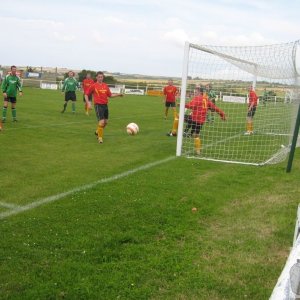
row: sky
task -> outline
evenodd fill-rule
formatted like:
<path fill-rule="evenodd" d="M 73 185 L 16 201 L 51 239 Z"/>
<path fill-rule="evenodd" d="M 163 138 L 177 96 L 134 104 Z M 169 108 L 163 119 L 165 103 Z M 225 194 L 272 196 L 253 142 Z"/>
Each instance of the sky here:
<path fill-rule="evenodd" d="M 300 0 L 172 0 L 63 0 L 13 0 L 7 1 L 1 0 L 0 12 L 1 32 L 0 65 L 64 67 L 70 69 L 87 69 L 136 74 L 167 76 L 181 76 L 184 45 L 185 41 L 205 45 L 257 45 L 274 44 L 293 41 L 300 39 Z"/>

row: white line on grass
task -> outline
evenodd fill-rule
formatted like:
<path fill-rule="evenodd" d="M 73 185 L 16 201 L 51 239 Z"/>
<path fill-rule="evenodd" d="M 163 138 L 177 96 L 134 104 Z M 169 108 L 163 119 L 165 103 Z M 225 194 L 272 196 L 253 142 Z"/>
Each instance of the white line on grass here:
<path fill-rule="evenodd" d="M 0 206 L 5 207 L 3 208 L 14 209 L 19 207 L 21 207 L 15 204 L 5 202 L 1 201 L 0 202 Z"/>
<path fill-rule="evenodd" d="M 22 206 L 15 207 L 11 210 L 0 213 L 0 219 L 4 219 L 11 216 L 19 214 L 23 212 L 31 210 L 42 205 L 57 201 L 65 197 L 75 193 L 84 191 L 92 188 L 100 184 L 111 182 L 128 176 L 132 174 L 136 173 L 140 171 L 146 170 L 159 165 L 170 161 L 176 158 L 172 156 L 164 159 L 147 164 L 124 172 L 119 174 L 114 175 L 110 177 L 101 179 L 95 182 L 75 188 L 65 192 L 47 197 L 30 203 L 26 205 Z"/>

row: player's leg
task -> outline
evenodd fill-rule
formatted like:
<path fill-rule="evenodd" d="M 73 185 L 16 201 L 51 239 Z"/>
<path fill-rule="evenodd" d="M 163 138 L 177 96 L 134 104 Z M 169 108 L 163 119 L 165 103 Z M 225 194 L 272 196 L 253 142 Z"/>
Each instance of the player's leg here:
<path fill-rule="evenodd" d="M 89 109 L 87 104 L 85 100 L 85 94 L 83 94 L 83 98 L 85 113 L 87 115 L 89 115 Z"/>
<path fill-rule="evenodd" d="M 193 122 L 192 126 L 194 134 L 194 143 L 195 153 L 198 155 L 200 155 L 201 151 L 201 145 L 200 132 L 202 125 L 198 123 L 194 122 Z"/>
<path fill-rule="evenodd" d="M 63 107 L 63 110 L 60 112 L 63 113 L 66 111 L 67 105 L 69 100 L 71 100 L 69 97 L 69 92 L 65 92 L 65 99 Z"/>
<path fill-rule="evenodd" d="M 253 134 L 253 118 L 255 114 L 256 108 L 257 107 L 253 107 L 249 112 L 248 110 L 247 118 L 246 133 L 244 134 L 249 135 Z"/>
<path fill-rule="evenodd" d="M 72 107 L 72 113 L 75 114 L 76 110 L 76 93 L 75 92 L 71 92 Z"/>
<path fill-rule="evenodd" d="M 11 99 L 11 106 L 12 118 L 13 122 L 16 122 L 17 120 L 17 116 L 16 103 L 16 99 L 14 98 L 15 99 Z"/>
<path fill-rule="evenodd" d="M 169 136 L 177 136 L 178 125 L 179 121 L 179 117 L 177 113 L 177 111 L 174 117 L 172 128 L 172 130 L 166 135 Z"/>
<path fill-rule="evenodd" d="M 3 123 L 6 122 L 6 118 L 8 106 L 9 99 L 7 97 L 6 99 L 5 97 L 4 102 L 2 113 L 2 121 Z"/>
<path fill-rule="evenodd" d="M 108 118 L 109 114 L 107 105 L 101 105 L 97 104 L 96 106 L 95 104 L 95 109 L 98 120 L 98 124 L 96 132 L 97 132 L 98 141 L 99 143 L 103 143 L 104 128 L 106 127 L 108 120 Z"/>
<path fill-rule="evenodd" d="M 168 113 L 168 112 L 170 106 L 169 102 L 165 102 L 165 119 L 167 119 Z"/>
<path fill-rule="evenodd" d="M 215 116 L 215 112 L 214 111 L 210 111 L 210 121 L 213 122 L 214 122 Z M 215 102 L 216 102 L 214 98 L 212 101 L 212 102 L 215 106 Z"/>

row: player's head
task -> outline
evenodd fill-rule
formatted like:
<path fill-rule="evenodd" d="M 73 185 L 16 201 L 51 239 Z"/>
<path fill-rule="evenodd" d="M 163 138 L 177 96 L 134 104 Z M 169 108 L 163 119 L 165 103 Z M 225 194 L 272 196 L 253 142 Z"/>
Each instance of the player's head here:
<path fill-rule="evenodd" d="M 168 79 L 168 85 L 173 85 L 173 80 L 172 79 Z"/>
<path fill-rule="evenodd" d="M 195 89 L 195 94 L 198 95 L 200 94 L 201 87 L 200 86 L 196 86 Z M 203 90 L 203 89 L 202 88 L 202 90 Z"/>
<path fill-rule="evenodd" d="M 15 68 L 17 67 L 13 65 L 12 67 L 11 65 L 11 73 L 12 75 L 16 75 L 17 68 Z"/>
<path fill-rule="evenodd" d="M 68 74 L 69 77 L 74 77 L 75 73 L 73 71 L 69 71 Z"/>
<path fill-rule="evenodd" d="M 97 71 L 96 78 L 97 82 L 103 82 L 104 78 L 104 73 L 100 71 L 98 73 Z"/>
<path fill-rule="evenodd" d="M 91 77 L 91 73 L 87 73 L 86 76 L 87 79 L 90 79 Z"/>
<path fill-rule="evenodd" d="M 252 85 L 250 86 L 249 87 L 249 91 L 254 91 L 254 87 Z"/>

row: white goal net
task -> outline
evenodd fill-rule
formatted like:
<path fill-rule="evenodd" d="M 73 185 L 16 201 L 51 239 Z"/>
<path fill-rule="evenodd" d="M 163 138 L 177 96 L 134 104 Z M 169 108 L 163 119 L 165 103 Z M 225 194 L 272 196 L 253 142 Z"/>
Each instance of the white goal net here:
<path fill-rule="evenodd" d="M 181 95 L 180 112 L 177 145 L 177 155 L 202 159 L 257 165 L 276 163 L 284 160 L 289 152 L 299 101 L 299 76 L 296 66 L 296 58 L 299 41 L 290 43 L 265 46 L 232 47 L 224 46 L 203 46 L 186 43 L 185 50 Z M 254 99 L 253 92 L 258 99 Z"/>

